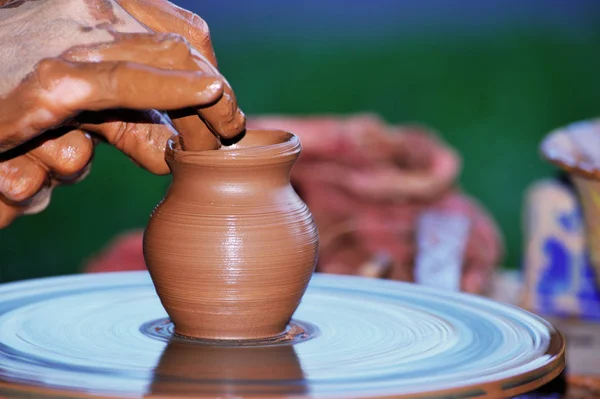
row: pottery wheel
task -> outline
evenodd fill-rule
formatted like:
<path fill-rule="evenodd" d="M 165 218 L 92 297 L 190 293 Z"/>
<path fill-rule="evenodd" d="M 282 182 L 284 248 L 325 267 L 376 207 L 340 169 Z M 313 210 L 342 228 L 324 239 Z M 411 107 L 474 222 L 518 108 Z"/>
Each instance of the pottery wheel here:
<path fill-rule="evenodd" d="M 207 344 L 173 336 L 171 327 L 147 272 L 134 272 L 58 277 L 0 285 L 0 397 L 57 398 L 100 397 L 324 397 L 347 398 L 399 397 L 404 398 L 454 398 L 509 397 L 533 390 L 557 376 L 564 368 L 564 341 L 549 323 L 527 312 L 474 296 L 453 293 L 397 282 L 327 275 L 314 275 L 286 337 L 268 343 L 240 345 Z"/>

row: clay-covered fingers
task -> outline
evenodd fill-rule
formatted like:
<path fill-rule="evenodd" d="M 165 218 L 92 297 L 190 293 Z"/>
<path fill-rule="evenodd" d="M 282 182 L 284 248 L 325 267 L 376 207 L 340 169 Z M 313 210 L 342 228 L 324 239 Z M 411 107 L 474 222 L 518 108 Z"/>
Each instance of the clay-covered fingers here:
<path fill-rule="evenodd" d="M 10 203 L 18 203 L 23 202 L 34 196 L 43 186 L 49 182 L 47 170 L 29 155 L 21 155 L 14 158 L 8 159 L 0 162 L 0 198 Z"/>
<path fill-rule="evenodd" d="M 213 48 L 208 25 L 201 17 L 187 10 L 181 8 L 165 0 L 117 0 L 120 5 L 139 21 L 155 32 L 176 33 L 185 38 L 197 52 L 196 56 L 203 60 L 207 60 L 216 71 L 217 63 Z M 224 80 L 224 93 L 221 99 L 215 104 L 211 106 L 198 108 L 199 114 L 215 133 L 222 137 L 230 139 L 235 137 L 245 130 L 246 119 L 245 114 L 238 108 L 236 96 L 228 82 Z"/>
<path fill-rule="evenodd" d="M 113 33 L 115 38 L 113 42 L 90 45 L 75 46 L 61 54 L 61 58 L 69 61 L 84 62 L 96 62 L 127 61 L 144 65 L 151 67 L 169 70 L 196 71 L 203 71 L 209 76 L 219 76 L 219 73 L 215 71 L 208 61 L 200 59 L 198 64 L 192 56 L 192 49 L 184 38 L 176 34 L 162 33 L 118 33 Z"/>
<path fill-rule="evenodd" d="M 150 67 L 171 70 L 201 71 L 210 76 L 220 77 L 224 85 L 222 95 L 215 101 L 211 103 L 199 103 L 195 108 L 197 112 L 216 134 L 227 139 L 233 138 L 242 132 L 245 128 L 245 114 L 238 108 L 236 99 L 231 88 L 218 71 L 208 60 L 191 46 L 185 38 L 177 34 L 167 33 L 144 34 L 140 33 L 121 33 L 116 35 L 116 40 L 111 43 L 92 46 L 84 46 L 71 49 L 61 56 L 65 59 L 78 62 L 105 62 L 130 61 L 146 65 Z M 157 91 L 154 96 L 162 96 L 163 92 Z M 192 138 L 187 134 L 186 139 L 191 142 Z M 176 116 L 172 115 L 175 121 Z"/>
<path fill-rule="evenodd" d="M 62 124 L 84 110 L 94 111 L 114 108 L 171 110 L 211 103 L 222 97 L 223 83 L 219 77 L 208 75 L 202 72 L 161 69 L 129 61 L 89 62 L 74 62 L 56 58 L 44 60 L 37 65 L 34 71 L 14 90 L 0 101 L 0 152 L 8 150 L 35 137 L 46 130 Z"/>
<path fill-rule="evenodd" d="M 154 67 L 171 69 L 192 70 L 199 70 L 218 77 L 218 72 L 205 60 L 192 55 L 193 50 L 182 36 L 174 34 L 157 33 L 159 34 L 117 34 L 113 43 L 90 46 L 81 46 L 70 49 L 61 56 L 67 60 L 79 62 L 112 61 L 122 60 L 140 62 Z M 170 115 L 176 129 L 184 133 L 185 137 L 181 137 L 182 144 L 186 149 L 206 150 L 219 148 L 220 144 L 214 134 L 198 115 L 197 111 L 193 107 L 175 111 Z"/>
<path fill-rule="evenodd" d="M 47 171 L 36 161 L 27 155 L 22 155 L 6 160 L 0 161 L 0 229 L 9 225 L 14 219 L 23 214 L 29 214 L 38 212 L 44 209 L 48 205 L 51 188 L 51 183 L 48 177 Z"/>
<path fill-rule="evenodd" d="M 6 227 L 17 217 L 24 214 L 32 214 L 40 212 L 46 208 L 50 201 L 53 188 L 61 184 L 73 184 L 85 177 L 92 157 L 94 144 L 91 137 L 81 130 L 74 130 L 64 133 L 58 131 L 54 138 L 47 134 L 40 138 L 42 142 L 38 140 L 28 143 L 28 148 L 18 147 L 19 154 L 5 153 L 0 162 L 0 228 Z"/>
<path fill-rule="evenodd" d="M 39 163 L 43 165 L 53 178 L 65 182 L 75 180 L 82 174 L 92 158 L 94 149 L 94 143 L 92 137 L 82 130 L 77 129 L 47 140 L 29 152 L 29 156 L 35 158 Z"/>
<path fill-rule="evenodd" d="M 116 0 L 129 14 L 154 32 L 163 32 L 176 33 L 186 38 L 197 51 L 209 61 L 212 65 L 216 67 L 217 63 L 211 39 L 208 24 L 200 17 L 194 13 L 177 6 L 166 0 Z"/>

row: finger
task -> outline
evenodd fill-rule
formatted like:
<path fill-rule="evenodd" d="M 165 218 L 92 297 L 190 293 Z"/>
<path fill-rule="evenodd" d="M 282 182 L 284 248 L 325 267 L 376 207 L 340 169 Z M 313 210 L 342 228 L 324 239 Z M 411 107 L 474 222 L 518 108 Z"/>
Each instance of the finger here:
<path fill-rule="evenodd" d="M 100 135 L 106 139 L 111 144 L 134 160 L 138 164 L 152 173 L 162 175 L 169 173 L 169 168 L 164 159 L 164 152 L 166 148 L 167 141 L 178 133 L 158 111 L 146 111 L 144 120 L 126 121 L 113 121 L 101 123 L 85 123 L 79 126 L 82 129 Z"/>
<path fill-rule="evenodd" d="M 48 169 L 52 173 L 54 177 L 64 178 L 70 180 L 72 176 L 80 174 L 83 169 L 87 166 L 92 158 L 94 148 L 94 144 L 90 135 L 81 130 L 74 130 L 55 138 L 44 141 L 41 145 L 31 151 L 29 154 L 34 157 Z"/>
<path fill-rule="evenodd" d="M 48 181 L 47 171 L 36 161 L 26 155 L 22 155 L 17 157 L 0 162 L 0 196 L 13 203 L 19 203 L 27 200 L 34 196 Z"/>
<path fill-rule="evenodd" d="M 210 35 L 208 24 L 199 16 L 189 11 L 179 7 L 165 0 L 116 0 L 120 5 L 136 19 L 153 31 L 158 32 L 163 32 L 176 33 L 186 38 L 196 50 L 210 62 L 214 67 L 218 67 Z"/>
<path fill-rule="evenodd" d="M 217 76 L 221 75 L 205 60 L 197 64 L 191 53 L 192 49 L 185 39 L 179 35 L 167 33 L 115 33 L 115 40 L 109 43 L 75 46 L 61 54 L 61 58 L 69 61 L 84 62 L 128 61 L 152 67 L 170 70 L 200 71 Z"/>
<path fill-rule="evenodd" d="M 217 103 L 208 107 L 204 106 L 198 107 L 198 113 L 209 126 L 215 132 L 220 136 L 227 139 L 232 139 L 240 135 L 245 129 L 246 117 L 237 104 L 237 100 L 229 85 L 225 83 L 223 95 Z"/>
<path fill-rule="evenodd" d="M 62 57 L 68 60 L 80 62 L 101 61 L 130 61 L 161 69 L 194 71 L 199 70 L 214 76 L 220 76 L 218 70 L 192 48 L 182 36 L 171 34 L 153 34 L 125 33 L 117 35 L 117 39 L 112 43 L 89 46 L 76 47 L 64 53 Z M 238 108 L 236 98 L 227 82 L 223 79 L 224 85 L 223 94 L 217 102 L 198 107 L 197 112 L 210 127 L 212 131 L 225 138 L 233 138 L 242 132 L 245 127 L 245 114 Z M 173 120 L 185 139 L 187 148 L 194 149 L 204 149 L 198 141 L 206 139 L 208 131 L 202 129 L 202 133 L 198 131 L 200 121 L 191 126 L 189 114 L 182 118 L 175 114 L 171 114 Z M 186 123 L 177 124 L 177 119 L 186 119 Z"/>
<path fill-rule="evenodd" d="M 59 106 L 69 109 L 94 111 L 113 108 L 174 110 L 186 107 L 213 103 L 222 95 L 223 83 L 221 78 L 194 71 L 172 70 L 159 69 L 133 62 L 121 61 L 86 63 L 73 63 L 57 59 L 49 59 L 42 62 L 37 69 L 37 73 L 41 88 L 41 100 L 52 101 L 62 101 L 59 97 L 67 92 L 71 93 Z M 76 85 L 81 87 L 77 90 Z"/>
<path fill-rule="evenodd" d="M 169 116 L 176 130 L 181 133 L 179 137 L 179 142 L 182 148 L 186 150 L 215 150 L 221 148 L 221 141 L 215 136 L 217 136 L 199 116 L 196 110 L 190 108 L 181 110 L 169 112 Z"/>
<path fill-rule="evenodd" d="M 181 36 L 172 34 L 119 34 L 113 43 L 90 46 L 83 46 L 72 48 L 63 54 L 62 58 L 72 61 L 82 62 L 99 61 L 134 61 L 155 67 L 162 68 L 188 70 L 200 70 L 219 77 L 219 73 L 210 66 L 207 61 L 199 61 L 192 56 L 190 48 L 185 40 Z M 220 143 L 210 129 L 198 116 L 197 111 L 189 109 L 175 111 L 171 116 L 176 129 L 181 132 L 187 132 L 184 137 L 190 140 L 184 140 L 181 136 L 182 148 L 200 150 L 211 150 L 220 148 Z"/>
<path fill-rule="evenodd" d="M 39 63 L 34 72 L 16 89 L 6 97 L 0 100 L 0 130 L 4 135 L 0 149 L 0 153 L 36 136 L 41 132 L 60 124 L 83 110 L 93 111 L 114 108 L 171 110 L 211 103 L 222 96 L 223 84 L 220 78 L 197 72 L 163 70 L 125 61 L 88 63 L 78 63 L 57 59 L 46 59 Z"/>

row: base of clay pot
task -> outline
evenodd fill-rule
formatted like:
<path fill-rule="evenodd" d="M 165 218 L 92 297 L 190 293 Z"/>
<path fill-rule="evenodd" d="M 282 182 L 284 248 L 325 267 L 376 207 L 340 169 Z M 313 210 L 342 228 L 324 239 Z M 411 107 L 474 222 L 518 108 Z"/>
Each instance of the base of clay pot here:
<path fill-rule="evenodd" d="M 280 332 L 256 336 L 233 335 L 225 336 L 209 336 L 205 334 L 199 333 L 194 333 L 193 329 L 189 334 L 186 330 L 180 330 L 175 327 L 174 331 L 174 335 L 181 337 L 200 341 L 211 342 L 215 342 L 220 341 L 224 342 L 259 341 L 266 341 L 278 338 L 286 334 L 286 329 L 282 330 L 277 330 Z"/>
<path fill-rule="evenodd" d="M 285 323 L 272 323 L 270 319 L 264 320 L 257 319 L 256 314 L 247 316 L 241 315 L 233 315 L 229 314 L 225 315 L 203 314 L 203 317 L 199 317 L 198 314 L 190 312 L 170 313 L 170 319 L 174 326 L 173 333 L 178 336 L 197 340 L 212 341 L 245 341 L 272 340 L 285 335 L 289 327 L 289 322 Z"/>
<path fill-rule="evenodd" d="M 253 339 L 205 339 L 186 336 L 177 333 L 173 323 L 168 319 L 160 319 L 143 325 L 141 331 L 145 334 L 152 337 L 160 338 L 166 341 L 175 340 L 179 340 L 193 344 L 217 346 L 266 346 L 295 344 L 315 338 L 319 335 L 319 331 L 317 327 L 309 323 L 296 321 L 292 320 L 281 334 L 272 337 Z"/>

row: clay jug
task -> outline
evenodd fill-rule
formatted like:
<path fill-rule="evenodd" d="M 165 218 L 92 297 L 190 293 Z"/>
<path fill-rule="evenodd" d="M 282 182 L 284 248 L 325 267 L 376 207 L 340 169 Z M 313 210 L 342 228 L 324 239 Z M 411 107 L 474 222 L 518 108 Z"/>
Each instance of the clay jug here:
<path fill-rule="evenodd" d="M 165 156 L 174 177 L 164 200 L 154 210 L 144 235 L 144 256 L 157 292 L 179 335 L 197 338 L 235 340 L 274 337 L 284 332 L 305 291 L 316 265 L 318 246 L 318 234 L 312 215 L 290 184 L 290 171 L 301 151 L 299 139 L 291 133 L 273 130 L 249 130 L 238 143 L 218 150 L 183 151 L 176 140 L 169 141 Z"/>

